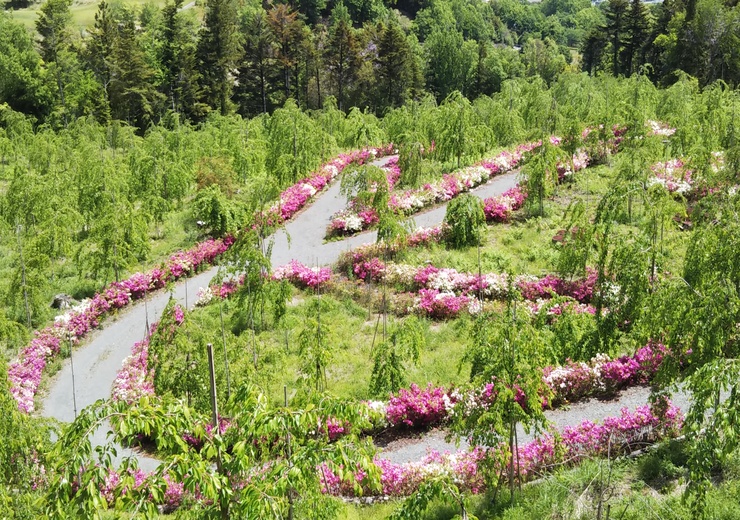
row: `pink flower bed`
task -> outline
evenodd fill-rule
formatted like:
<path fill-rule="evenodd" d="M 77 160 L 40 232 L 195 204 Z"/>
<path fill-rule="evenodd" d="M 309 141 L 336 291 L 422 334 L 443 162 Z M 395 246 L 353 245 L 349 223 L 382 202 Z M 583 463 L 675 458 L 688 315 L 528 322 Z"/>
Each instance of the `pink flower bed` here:
<path fill-rule="evenodd" d="M 665 402 L 660 410 L 653 410 L 648 406 L 640 406 L 632 413 L 626 408 L 622 409 L 619 416 L 606 418 L 600 425 L 587 420 L 574 427 L 565 427 L 560 434 L 547 434 L 520 447 L 514 460 L 518 461 L 521 481 L 530 480 L 554 468 L 567 464 L 574 464 L 583 459 L 609 454 L 613 456 L 630 452 L 663 439 L 677 435 L 683 423 L 683 417 L 679 409 Z M 476 448 L 472 450 L 453 453 L 430 452 L 421 462 L 398 464 L 381 458 L 374 461 L 381 473 L 381 489 L 376 491 L 362 485 L 365 477 L 364 472 L 356 471 L 354 477 L 365 495 L 377 495 L 398 497 L 412 495 L 426 481 L 439 478 L 449 478 L 463 491 L 478 493 L 485 490 L 484 474 L 478 470 L 484 459 L 494 460 L 494 468 L 507 467 L 512 458 L 505 445 L 490 449 Z M 324 464 L 321 469 L 323 492 L 338 496 L 355 496 L 354 484 L 341 479 Z"/>
<path fill-rule="evenodd" d="M 682 160 L 676 158 L 663 162 L 659 162 L 650 167 L 653 175 L 648 181 L 649 185 L 662 185 L 671 193 L 682 194 L 687 194 L 692 190 L 694 182 L 692 178 L 693 172 Z"/>
<path fill-rule="evenodd" d="M 441 423 L 448 415 L 451 403 L 448 392 L 441 387 L 434 387 L 430 382 L 424 390 L 413 383 L 409 389 L 401 389 L 398 394 L 390 396 L 385 412 L 387 421 L 391 426 L 404 425 L 410 427 L 420 427 L 429 426 Z"/>
<path fill-rule="evenodd" d="M 34 411 L 34 399 L 39 387 L 44 369 L 50 360 L 59 353 L 61 341 L 71 341 L 76 344 L 91 330 L 95 329 L 104 317 L 153 291 L 164 287 L 167 281 L 176 280 L 194 272 L 202 265 L 211 263 L 233 243 L 233 239 L 229 237 L 221 240 L 207 240 L 198 244 L 189 250 L 176 253 L 160 268 L 156 268 L 147 273 L 136 273 L 127 279 L 120 282 L 114 282 L 91 299 L 62 316 L 58 317 L 54 324 L 36 333 L 31 343 L 20 352 L 19 359 L 10 365 L 8 373 L 11 384 L 11 392 L 17 401 L 20 410 L 30 413 Z"/>
<path fill-rule="evenodd" d="M 569 361 L 565 366 L 547 367 L 543 370 L 543 380 L 551 392 L 551 400 L 543 402 L 543 407 L 554 407 L 567 402 L 574 402 L 587 397 L 610 394 L 629 385 L 647 383 L 655 376 L 667 352 L 666 347 L 659 343 L 650 343 L 640 348 L 633 356 L 622 356 L 613 360 L 601 353 L 588 363 Z M 412 384 L 408 390 L 404 389 L 391 396 L 384 408 L 376 404 L 379 412 L 384 414 L 386 422 L 390 427 L 427 427 L 441 424 L 447 420 L 450 414 L 459 413 L 470 414 L 474 408 L 489 407 L 493 399 L 493 385 L 489 383 L 478 390 L 462 393 L 456 388 L 433 387 L 430 383 L 425 389 Z M 456 403 L 464 403 L 464 409 L 455 408 Z M 522 394 L 517 401 L 524 402 L 526 397 Z"/>
<path fill-rule="evenodd" d="M 275 280 L 286 280 L 300 287 L 306 288 L 309 287 L 313 288 L 329 280 L 331 276 L 331 269 L 327 267 L 319 267 L 309 268 L 296 260 L 292 260 L 289 264 L 276 268 L 272 277 Z"/>
<path fill-rule="evenodd" d="M 393 152 L 393 144 L 381 147 L 364 149 L 342 154 L 323 165 L 320 169 L 282 192 L 278 201 L 267 210 L 261 214 L 258 220 L 267 225 L 278 225 L 292 218 L 316 193 L 320 191 L 343 171 L 349 164 L 363 164 Z"/>
<path fill-rule="evenodd" d="M 526 198 L 526 194 L 518 185 L 499 196 L 495 196 L 490 198 L 484 199 L 484 213 L 487 221 L 501 223 L 508 222 L 512 212 L 521 208 Z"/>

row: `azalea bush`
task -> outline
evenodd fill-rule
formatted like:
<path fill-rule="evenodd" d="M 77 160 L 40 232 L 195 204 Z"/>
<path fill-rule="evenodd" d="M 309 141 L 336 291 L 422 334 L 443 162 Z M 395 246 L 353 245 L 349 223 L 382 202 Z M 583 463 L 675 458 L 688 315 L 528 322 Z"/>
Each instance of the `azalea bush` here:
<path fill-rule="evenodd" d="M 487 449 L 478 447 L 471 450 L 452 453 L 431 452 L 419 462 L 395 463 L 376 457 L 375 464 L 380 468 L 382 489 L 375 490 L 362 486 L 362 478 L 358 481 L 363 495 L 381 495 L 399 497 L 412 495 L 426 482 L 437 479 L 448 479 L 456 484 L 461 491 L 480 493 L 486 489 L 486 470 L 496 475 L 514 459 L 519 467 L 518 480 L 528 481 L 565 464 L 572 465 L 586 458 L 608 455 L 612 457 L 640 449 L 666 438 L 676 437 L 684 423 L 680 409 L 664 401 L 655 410 L 646 405 L 638 407 L 633 411 L 623 408 L 619 416 L 605 418 L 600 425 L 586 419 L 574 427 L 565 427 L 562 432 L 548 433 L 537 439 L 519 447 L 513 456 L 505 446 Z M 322 485 L 325 493 L 341 496 L 356 496 L 357 486 L 348 486 L 327 468 L 323 468 Z"/>
<path fill-rule="evenodd" d="M 340 174 L 348 166 L 352 164 L 360 165 L 393 152 L 393 144 L 385 146 L 354 151 L 340 155 L 325 164 L 317 171 L 283 191 L 278 200 L 265 211 L 258 215 L 257 222 L 264 225 L 271 226 L 279 225 L 293 217 L 312 197 Z"/>
<path fill-rule="evenodd" d="M 18 403 L 20 409 L 29 413 L 34 411 L 34 399 L 39 387 L 44 369 L 52 358 L 59 354 L 62 342 L 70 342 L 75 345 L 92 330 L 98 327 L 102 319 L 136 300 L 143 298 L 147 293 L 164 287 L 167 282 L 176 280 L 194 273 L 204 265 L 211 264 L 234 243 L 232 237 L 216 240 L 208 240 L 200 243 L 189 250 L 175 253 L 162 266 L 145 273 L 135 273 L 125 280 L 109 284 L 103 291 L 57 318 L 54 324 L 36 333 L 30 344 L 21 350 L 18 360 L 10 365 L 8 373 L 11 384 L 11 391 Z"/>
<path fill-rule="evenodd" d="M 309 268 L 295 259 L 288 264 L 278 267 L 274 272 L 272 276 L 273 280 L 286 280 L 302 288 L 314 288 L 327 281 L 331 278 L 331 269 L 327 267 L 315 267 Z"/>

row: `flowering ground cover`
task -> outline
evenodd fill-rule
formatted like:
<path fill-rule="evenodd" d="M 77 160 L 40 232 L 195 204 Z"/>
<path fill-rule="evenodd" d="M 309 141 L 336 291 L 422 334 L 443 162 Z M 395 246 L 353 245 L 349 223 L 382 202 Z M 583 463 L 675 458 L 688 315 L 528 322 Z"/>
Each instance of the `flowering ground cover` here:
<path fill-rule="evenodd" d="M 50 360 L 62 351 L 62 342 L 77 344 L 89 331 L 98 327 L 103 318 L 154 291 L 162 288 L 169 282 L 175 281 L 198 271 L 203 265 L 210 264 L 234 242 L 232 236 L 217 240 L 209 239 L 188 250 L 177 251 L 162 265 L 146 273 L 135 273 L 125 280 L 111 283 L 99 293 L 57 318 L 54 324 L 34 333 L 34 337 L 29 344 L 21 350 L 17 360 L 10 364 L 8 373 L 11 384 L 11 391 L 21 410 L 29 413 L 34 411 L 34 399 L 38 391 L 43 373 Z M 348 165 L 354 163 L 363 163 L 392 152 L 392 144 L 383 147 L 362 149 L 343 154 L 323 165 L 318 171 L 287 189 L 281 195 L 280 200 L 262 215 L 262 222 L 272 225 L 280 224 L 291 218 L 319 191 Z"/>
<path fill-rule="evenodd" d="M 631 411 L 625 408 L 621 410 L 620 416 L 606 418 L 600 425 L 586 419 L 576 427 L 567 427 L 561 432 L 551 432 L 531 442 L 519 447 L 515 456 L 519 481 L 529 481 L 553 469 L 568 464 L 575 464 L 586 458 L 609 455 L 613 457 L 640 449 L 660 440 L 678 435 L 683 422 L 683 415 L 679 409 L 666 402 L 658 409 L 652 409 L 646 405 Z M 383 459 L 374 459 L 381 472 L 381 489 L 370 488 L 365 481 L 365 473 L 360 471 L 352 473 L 350 478 L 342 479 L 327 467 L 322 468 L 324 492 L 338 496 L 356 496 L 358 483 L 363 494 L 400 497 L 411 495 L 425 482 L 433 479 L 446 478 L 452 480 L 462 492 L 480 493 L 485 490 L 485 481 L 480 467 L 485 460 L 492 461 L 494 468 L 508 467 L 512 457 L 505 445 L 497 448 L 485 449 L 481 448 L 453 453 L 432 452 L 419 462 L 399 464 Z"/>
<path fill-rule="evenodd" d="M 125 280 L 111 283 L 102 291 L 58 318 L 54 324 L 36 333 L 30 344 L 21 350 L 18 360 L 10 364 L 8 371 L 12 394 L 18 402 L 19 409 L 28 413 L 34 412 L 34 399 L 41 383 L 42 374 L 51 359 L 60 353 L 63 343 L 76 344 L 92 330 L 98 327 L 103 319 L 134 301 L 143 298 L 150 292 L 163 288 L 168 282 L 175 281 L 196 272 L 203 266 L 212 264 L 232 243 L 233 239 L 229 237 L 222 240 L 210 239 L 200 243 L 188 250 L 175 253 L 161 266 L 146 273 L 135 273 Z"/>

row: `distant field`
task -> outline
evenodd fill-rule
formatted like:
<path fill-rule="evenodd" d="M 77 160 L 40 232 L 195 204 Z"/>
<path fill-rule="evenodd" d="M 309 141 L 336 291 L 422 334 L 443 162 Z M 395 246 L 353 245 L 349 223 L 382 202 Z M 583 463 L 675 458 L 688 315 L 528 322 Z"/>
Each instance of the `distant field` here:
<path fill-rule="evenodd" d="M 70 9 L 75 23 L 80 29 L 93 25 L 95 13 L 96 13 L 99 0 L 74 0 Z M 21 22 L 28 28 L 33 29 L 37 18 L 37 13 L 42 3 L 39 2 L 26 9 L 12 10 L 14 19 Z M 121 3 L 131 6 L 139 6 L 149 3 L 162 7 L 165 3 L 165 0 L 120 0 Z"/>

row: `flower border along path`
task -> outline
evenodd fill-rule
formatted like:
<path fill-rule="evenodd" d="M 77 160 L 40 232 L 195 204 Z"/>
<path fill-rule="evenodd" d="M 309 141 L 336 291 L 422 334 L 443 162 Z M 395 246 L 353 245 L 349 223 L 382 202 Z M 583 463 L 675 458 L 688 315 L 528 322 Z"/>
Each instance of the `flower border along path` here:
<path fill-rule="evenodd" d="M 550 432 L 518 448 L 515 459 L 521 481 L 529 481 L 553 469 L 567 465 L 574 465 L 581 460 L 597 456 L 627 454 L 664 439 L 677 436 L 683 422 L 681 411 L 666 401 L 657 409 L 652 409 L 647 405 L 637 407 L 633 413 L 625 406 L 618 417 L 605 417 L 600 425 L 586 419 L 576 426 L 567 426 L 560 432 Z M 492 464 L 494 474 L 507 467 L 512 458 L 505 444 L 496 448 L 442 453 L 433 451 L 420 461 L 398 464 L 385 459 L 376 458 L 374 462 L 381 471 L 381 489 L 374 489 L 367 486 L 364 472 L 358 469 L 347 471 L 343 479 L 338 476 L 325 464 L 322 468 L 323 492 L 337 496 L 350 497 L 357 496 L 357 484 L 362 491 L 362 496 L 381 496 L 404 497 L 415 493 L 424 482 L 442 478 L 452 480 L 460 491 L 479 493 L 485 491 L 484 475 L 478 469 L 485 460 Z"/>
<path fill-rule="evenodd" d="M 20 410 L 29 413 L 35 411 L 34 399 L 39 389 L 44 371 L 50 361 L 59 354 L 64 343 L 76 345 L 90 332 L 98 328 L 105 317 L 118 313 L 131 303 L 165 287 L 167 283 L 176 281 L 196 273 L 201 266 L 211 263 L 232 244 L 233 239 L 228 237 L 222 240 L 206 240 L 188 250 L 175 252 L 165 264 L 147 273 L 136 273 L 123 282 L 114 282 L 92 298 L 58 318 L 53 325 L 36 332 L 30 343 L 20 351 L 18 359 L 10 365 L 8 371 L 12 394 L 17 401 Z M 359 150 L 341 154 L 324 165 L 311 175 L 285 190 L 281 195 L 280 200 L 263 214 L 264 221 L 274 225 L 286 222 L 308 203 L 312 197 L 350 164 L 365 162 L 392 152 L 392 144 L 382 147 Z M 92 371 L 88 381 L 79 380 L 79 387 L 83 394 L 77 404 L 80 409 L 94 400 L 85 399 L 84 392 L 88 383 L 107 392 L 122 358 L 109 359 L 113 352 L 105 346 L 104 351 L 86 369 L 78 366 L 78 374 Z M 46 411 L 57 419 L 70 421 L 75 415 L 71 407 L 75 405 L 71 386 L 65 382 L 71 378 L 71 368 L 64 367 L 50 390 L 50 396 L 56 393 L 59 397 L 47 399 Z M 164 306 L 151 305 L 138 322 L 142 332 L 151 315 L 153 320 Z M 106 393 L 94 392 L 99 398 L 107 397 Z M 103 365 L 107 366 L 106 374 L 100 373 Z M 200 275 L 210 278 L 214 272 Z M 111 336 L 120 341 L 127 341 L 121 337 Z"/>

